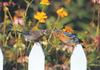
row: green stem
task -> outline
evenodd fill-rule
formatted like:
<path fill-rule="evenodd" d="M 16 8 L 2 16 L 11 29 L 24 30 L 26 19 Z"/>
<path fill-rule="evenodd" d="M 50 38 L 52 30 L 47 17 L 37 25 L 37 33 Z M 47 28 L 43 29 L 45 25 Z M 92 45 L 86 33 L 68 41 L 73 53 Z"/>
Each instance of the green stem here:
<path fill-rule="evenodd" d="M 25 11 L 25 17 L 26 19 L 27 12 L 29 8 L 33 1 L 33 0 L 30 2 L 28 4 L 26 0 L 25 0 L 27 4 L 27 7 Z"/>
<path fill-rule="evenodd" d="M 28 47 L 27 46 L 27 51 L 28 51 L 30 47 L 32 42 L 30 40 Z"/>
<path fill-rule="evenodd" d="M 37 26 L 39 26 L 40 22 L 38 21 L 36 25 Z"/>
<path fill-rule="evenodd" d="M 8 39 L 10 38 L 11 34 L 11 33 L 10 31 L 7 37 L 6 36 L 5 46 L 7 46 Z"/>
<path fill-rule="evenodd" d="M 3 41 L 3 46 L 5 46 L 5 38 L 6 26 L 6 16 L 7 12 L 5 10 L 4 13 L 4 18 L 3 29 L 3 36 L 4 34 Z"/>
<path fill-rule="evenodd" d="M 44 11 L 46 7 L 47 6 L 43 6 L 42 11 Z"/>
<path fill-rule="evenodd" d="M 7 11 L 10 18 L 13 24 L 13 19 L 9 11 Z"/>
<path fill-rule="evenodd" d="M 48 43 L 50 39 L 51 39 L 53 31 L 56 29 L 56 24 L 59 22 L 60 18 L 59 16 L 54 24 L 54 27 L 52 29 L 50 34 L 48 38 Z"/>

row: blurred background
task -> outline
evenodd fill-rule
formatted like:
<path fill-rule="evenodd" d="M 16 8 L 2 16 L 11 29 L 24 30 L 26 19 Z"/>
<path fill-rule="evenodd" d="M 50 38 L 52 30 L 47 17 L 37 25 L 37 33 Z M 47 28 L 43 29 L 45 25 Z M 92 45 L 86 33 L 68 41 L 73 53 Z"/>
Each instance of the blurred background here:
<path fill-rule="evenodd" d="M 71 27 L 76 35 L 80 40 L 81 44 L 82 44 L 86 54 L 88 61 L 88 70 L 100 70 L 100 1 L 98 0 L 48 0 L 50 1 L 50 5 L 49 6 L 44 8 L 44 10 L 47 14 L 48 18 L 49 17 L 45 23 L 46 24 L 41 24 L 39 25 L 39 29 L 43 30 L 47 29 L 51 29 L 50 28 L 56 20 L 57 18 L 56 10 L 62 7 L 68 12 L 68 16 L 61 19 L 59 21 L 60 25 L 59 23 L 57 27 L 59 29 L 64 29 L 65 27 L 66 26 Z M 15 12 L 20 9 L 21 11 L 22 9 L 21 13 L 22 13 L 27 10 L 26 9 L 28 6 L 27 15 L 26 13 L 25 21 L 26 27 L 22 27 L 26 29 L 18 28 L 17 29 L 18 31 L 24 33 L 22 32 L 27 33 L 32 27 L 36 25 L 37 20 L 33 20 L 33 17 L 37 11 L 41 11 L 43 7 L 43 6 L 39 4 L 41 0 L 0 0 L 0 39 L 0 47 L 1 47 L 4 54 L 5 59 L 4 60 L 4 70 L 27 70 L 27 66 L 28 62 L 27 63 L 29 53 L 31 49 L 32 48 L 29 48 L 24 51 L 25 48 L 22 44 L 26 46 L 30 46 L 34 44 L 33 43 L 27 42 L 25 41 L 23 35 L 21 39 L 18 34 L 18 38 L 14 38 L 17 36 L 16 33 L 13 32 L 11 23 L 11 16 L 12 18 L 14 17 L 16 13 Z M 69 70 L 70 68 L 70 64 L 69 66 L 70 61 L 69 61 L 72 51 L 72 47 L 51 47 L 51 45 L 47 45 L 43 44 L 43 49 L 46 57 L 45 70 Z M 17 47 L 17 48 L 18 49 L 12 47 L 16 46 L 16 41 L 22 42 L 21 44 L 22 47 L 21 48 Z M 5 11 L 4 9 L 5 5 L 9 8 L 10 16 L 8 12 L 6 15 L 5 17 Z M 57 46 L 60 42 L 56 39 L 57 40 L 50 40 L 53 44 Z M 45 41 L 47 36 L 48 39 L 48 34 L 45 38 L 45 36 L 43 36 L 41 41 Z M 4 32 L 3 25 L 4 24 L 6 25 L 6 29 Z M 4 40 L 5 42 L 7 38 L 7 42 L 6 45 L 3 44 Z M 28 8 L 29 3 L 30 5 Z M 23 61 L 20 60 L 24 59 L 23 60 Z M 6 22 L 5 20 L 6 18 Z M 19 53 L 18 51 L 19 49 Z M 31 1 L 31 4 L 30 3 Z M 10 32 L 12 33 L 9 33 Z M 16 51 L 17 50 L 17 53 Z"/>

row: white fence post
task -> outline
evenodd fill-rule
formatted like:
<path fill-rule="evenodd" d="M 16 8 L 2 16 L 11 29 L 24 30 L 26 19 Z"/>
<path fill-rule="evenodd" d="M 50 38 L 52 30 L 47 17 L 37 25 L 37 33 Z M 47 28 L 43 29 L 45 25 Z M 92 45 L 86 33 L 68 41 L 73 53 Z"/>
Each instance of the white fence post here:
<path fill-rule="evenodd" d="M 33 46 L 29 56 L 29 59 L 28 70 L 44 70 L 45 65 L 44 67 L 45 63 L 45 58 L 44 53 L 41 46 L 39 42 L 34 43 L 34 46 Z"/>
<path fill-rule="evenodd" d="M 0 70 L 3 70 L 3 53 L 2 55 L 1 47 L 0 49 Z"/>
<path fill-rule="evenodd" d="M 70 65 L 71 69 L 72 70 L 87 70 L 87 61 L 86 56 L 81 44 L 77 44 L 79 45 L 76 45 L 72 54 L 71 59 L 71 64 L 70 62 L 71 66 Z"/>

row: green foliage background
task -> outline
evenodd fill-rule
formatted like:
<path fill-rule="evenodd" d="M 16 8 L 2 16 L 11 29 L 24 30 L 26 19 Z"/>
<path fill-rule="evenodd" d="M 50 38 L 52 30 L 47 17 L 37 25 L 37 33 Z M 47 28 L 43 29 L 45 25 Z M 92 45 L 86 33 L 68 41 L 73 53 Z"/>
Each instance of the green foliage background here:
<path fill-rule="evenodd" d="M 40 25 L 40 29 L 44 29 L 49 28 L 47 29 L 52 29 L 52 27 L 54 23 L 57 18 L 57 16 L 55 12 L 57 8 L 62 7 L 64 7 L 67 12 L 68 10 L 69 16 L 64 18 L 60 20 L 57 26 L 58 29 L 60 29 L 64 28 L 65 25 L 71 25 L 73 27 L 75 35 L 76 33 L 79 39 L 80 38 L 83 42 L 85 48 L 84 48 L 86 52 L 88 61 L 88 70 L 99 70 L 100 68 L 100 45 L 97 46 L 95 41 L 96 37 L 100 37 L 100 29 L 99 25 L 100 23 L 98 22 L 100 19 L 98 16 L 98 13 L 99 5 L 95 5 L 94 7 L 94 4 L 90 1 L 92 0 L 50 0 L 51 3 L 50 6 L 46 7 L 45 10 L 46 11 L 49 18 L 48 19 L 46 23 L 47 24 L 42 24 Z M 56 65 L 56 64 L 60 64 L 60 59 L 58 58 L 65 57 L 69 59 L 70 57 L 70 53 L 60 50 L 56 50 L 59 48 L 53 48 L 55 47 L 47 46 L 49 47 L 45 48 L 43 46 L 46 57 L 46 64 L 50 63 Z M 33 21 L 33 16 L 35 11 L 38 10 L 40 10 L 44 7 L 43 6 L 39 4 L 39 1 L 41 0 L 33 0 L 33 1 L 29 8 L 27 12 L 26 23 L 26 27 L 27 25 L 26 31 L 29 31 L 30 27 L 29 29 L 28 26 L 35 25 L 35 22 L 37 21 Z M 8 1 L 14 2 L 18 5 L 14 6 L 9 6 L 9 10 L 10 10 L 12 17 L 13 15 L 15 10 L 19 8 L 23 8 L 24 9 L 26 8 L 28 3 L 26 3 L 32 1 L 30 0 L 10 0 Z M 10 48 L 12 47 L 7 46 L 3 49 L 5 50 L 9 50 L 9 56 L 12 51 L 14 51 L 16 54 L 15 49 Z M 6 70 L 11 66 L 8 66 L 7 68 L 6 63 L 11 64 L 12 67 L 14 65 L 12 64 L 16 62 L 11 62 L 12 61 L 8 60 L 6 61 L 5 62 L 5 70 Z M 1 32 L 0 34 L 0 45 L 2 45 L 2 40 L 3 40 L 2 38 L 6 37 L 4 34 L 3 36 Z M 56 39 L 54 39 L 53 42 L 54 44 L 58 45 L 60 42 Z M 3 15 L 1 13 L 3 13 L 1 10 L 0 17 L 0 23 L 2 20 Z M 12 22 L 8 20 L 7 23 L 8 25 Z M 7 59 L 7 55 L 5 53 L 5 55 Z M 24 70 L 26 69 L 19 69 L 20 70 Z M 2 28 L 2 24 L 0 27 L 1 28 Z M 21 64 L 20 67 L 21 68 L 21 66 L 23 67 Z M 100 42 L 99 38 L 98 41 Z M 5 1 L 0 1 L 3 2 Z M 68 62 L 69 64 L 69 61 Z"/>

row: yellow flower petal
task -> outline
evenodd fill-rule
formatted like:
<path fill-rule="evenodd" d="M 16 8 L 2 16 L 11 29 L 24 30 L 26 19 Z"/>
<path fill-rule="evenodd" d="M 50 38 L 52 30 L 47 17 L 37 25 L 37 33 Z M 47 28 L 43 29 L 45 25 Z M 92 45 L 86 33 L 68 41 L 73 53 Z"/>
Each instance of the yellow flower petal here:
<path fill-rule="evenodd" d="M 41 0 L 40 4 L 45 5 L 50 5 L 50 2 L 47 0 Z"/>
<path fill-rule="evenodd" d="M 65 32 L 67 32 L 72 33 L 73 31 L 72 27 L 70 26 L 64 26 L 66 27 L 62 30 Z"/>
<path fill-rule="evenodd" d="M 64 8 L 59 8 L 61 9 L 58 9 L 56 13 L 57 13 L 57 15 L 63 18 L 63 17 L 68 16 L 68 12 L 65 11 Z"/>
<path fill-rule="evenodd" d="M 34 16 L 34 18 L 38 20 L 39 22 L 44 23 L 46 21 L 47 17 L 46 13 L 44 12 L 37 12 Z"/>

